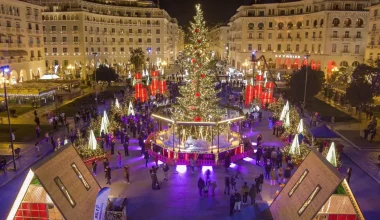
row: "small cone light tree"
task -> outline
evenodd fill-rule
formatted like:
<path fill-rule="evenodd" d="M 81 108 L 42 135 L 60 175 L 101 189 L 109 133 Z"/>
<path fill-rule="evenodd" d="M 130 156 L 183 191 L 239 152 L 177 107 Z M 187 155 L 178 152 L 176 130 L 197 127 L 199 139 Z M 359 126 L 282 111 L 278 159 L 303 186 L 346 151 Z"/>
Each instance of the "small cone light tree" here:
<path fill-rule="evenodd" d="M 104 122 L 106 127 L 108 127 L 110 122 L 109 121 L 106 111 L 104 111 L 103 118 Z"/>
<path fill-rule="evenodd" d="M 108 132 L 108 128 L 106 120 L 105 122 L 105 117 L 102 117 L 102 119 L 100 131 L 100 135 L 102 134 L 102 130 L 106 135 Z"/>
<path fill-rule="evenodd" d="M 94 132 L 93 130 L 90 130 L 90 135 L 89 139 L 88 148 L 92 150 L 96 150 L 97 146 L 97 142 L 95 137 Z"/>
<path fill-rule="evenodd" d="M 128 110 L 128 114 L 126 115 L 130 116 L 130 115 L 134 116 L 135 114 L 132 102 L 130 100 Z"/>
<path fill-rule="evenodd" d="M 337 160 L 336 155 L 335 144 L 336 143 L 332 142 L 327 154 L 326 159 L 335 167 L 337 167 Z"/>
<path fill-rule="evenodd" d="M 269 104 L 269 111 L 270 109 L 273 113 L 273 116 L 277 118 L 279 118 L 283 107 L 285 104 L 284 100 L 283 99 L 281 95 L 276 102 L 273 102 Z"/>
<path fill-rule="evenodd" d="M 298 134 L 296 134 L 291 145 L 290 149 L 289 153 L 290 151 L 290 154 L 295 155 L 300 155 L 300 150 L 299 139 Z"/>
<path fill-rule="evenodd" d="M 289 102 L 287 101 L 282 110 L 280 117 L 280 121 L 286 120 L 285 119 L 286 115 L 289 110 Z"/>
<path fill-rule="evenodd" d="M 183 55 L 184 55 L 180 62 L 182 69 L 187 70 L 189 74 L 187 78 L 190 81 L 184 86 L 180 87 L 180 92 L 181 96 L 178 100 L 178 105 L 174 106 L 174 112 L 173 116 L 176 121 L 203 122 L 217 121 L 221 119 L 223 115 L 223 113 L 218 105 L 219 103 L 219 99 L 217 95 L 219 91 L 215 89 L 214 77 L 210 73 L 211 69 L 209 64 L 211 59 L 211 54 L 207 51 L 209 51 L 208 29 L 203 18 L 203 11 L 198 3 L 196 6 L 196 14 L 193 22 L 190 22 L 190 34 L 189 39 L 190 43 L 186 46 Z M 190 126 L 181 128 L 181 126 L 176 126 L 179 130 L 175 133 L 179 134 L 183 133 L 182 129 L 186 130 L 186 134 L 196 139 L 204 138 L 210 141 L 212 138 L 212 127 L 194 127 Z M 220 126 L 221 131 L 224 127 Z M 215 130 L 213 134 L 217 133 Z"/>
<path fill-rule="evenodd" d="M 300 121 L 298 125 L 297 130 L 298 134 L 302 134 L 304 130 L 303 119 L 300 119 Z"/>
<path fill-rule="evenodd" d="M 290 122 L 291 124 L 290 119 L 290 115 L 288 110 L 286 114 L 284 126 L 287 128 L 291 125 Z"/>
<path fill-rule="evenodd" d="M 120 105 L 118 99 L 116 97 L 115 103 L 115 107 L 118 109 L 120 109 Z"/>
<path fill-rule="evenodd" d="M 286 156 L 291 155 L 292 160 L 295 165 L 299 165 L 306 157 L 310 151 L 310 147 L 305 143 L 299 143 L 299 136 L 300 135 L 296 134 L 291 145 L 289 145 L 285 146 L 284 151 L 284 155 Z"/>

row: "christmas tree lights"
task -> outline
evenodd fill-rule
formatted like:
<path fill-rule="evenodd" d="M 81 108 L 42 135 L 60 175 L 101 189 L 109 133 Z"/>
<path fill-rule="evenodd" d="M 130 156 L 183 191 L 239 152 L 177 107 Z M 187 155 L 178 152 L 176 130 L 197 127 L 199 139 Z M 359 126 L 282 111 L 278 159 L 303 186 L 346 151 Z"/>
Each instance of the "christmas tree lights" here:
<path fill-rule="evenodd" d="M 104 122 L 106 127 L 108 127 L 110 122 L 109 121 L 106 111 L 104 111 L 103 118 Z"/>
<path fill-rule="evenodd" d="M 300 155 L 300 151 L 299 140 L 298 134 L 297 133 L 294 137 L 293 141 L 290 148 L 290 154 L 295 155 Z"/>
<path fill-rule="evenodd" d="M 100 136 L 102 134 L 102 130 L 106 135 L 108 132 L 108 128 L 107 123 L 105 117 L 102 117 L 101 126 L 99 133 L 100 131 Z"/>
<path fill-rule="evenodd" d="M 337 167 L 338 166 L 336 153 L 335 144 L 336 143 L 332 142 L 327 154 L 326 159 L 335 167 Z"/>
<path fill-rule="evenodd" d="M 134 116 L 135 114 L 133 106 L 131 101 L 130 100 L 128 110 L 128 114 L 126 115 L 130 116 L 130 115 Z"/>
<path fill-rule="evenodd" d="M 280 121 L 283 121 L 285 119 L 286 115 L 289 110 L 289 102 L 287 101 L 282 110 L 280 117 Z"/>
<path fill-rule="evenodd" d="M 97 142 L 95 137 L 94 132 L 93 130 L 90 130 L 90 135 L 88 144 L 88 148 L 94 150 L 96 150 L 97 146 Z"/>
<path fill-rule="evenodd" d="M 303 132 L 304 130 L 303 119 L 300 119 L 300 121 L 298 125 L 297 130 L 298 134 L 304 133 Z"/>
<path fill-rule="evenodd" d="M 118 109 L 120 109 L 120 105 L 118 99 L 116 97 L 115 103 L 115 107 Z"/>

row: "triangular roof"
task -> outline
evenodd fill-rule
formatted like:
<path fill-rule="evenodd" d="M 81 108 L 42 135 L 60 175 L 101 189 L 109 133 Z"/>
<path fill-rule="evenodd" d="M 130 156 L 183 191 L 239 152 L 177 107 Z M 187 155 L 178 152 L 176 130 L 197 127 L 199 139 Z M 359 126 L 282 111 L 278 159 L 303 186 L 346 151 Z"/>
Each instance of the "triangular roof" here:
<path fill-rule="evenodd" d="M 322 138 L 331 139 L 340 138 L 340 136 L 333 131 L 329 128 L 328 128 L 326 124 L 321 124 L 323 125 L 313 128 L 310 129 L 310 132 L 314 138 Z"/>
<path fill-rule="evenodd" d="M 94 219 L 94 208 L 98 193 L 101 187 L 81 159 L 75 148 L 70 145 L 62 148 L 43 159 L 30 169 L 18 194 L 7 219 L 14 219 L 15 216 L 19 209 L 23 208 L 22 204 L 27 203 L 35 203 L 38 199 L 38 195 L 47 195 L 49 198 L 41 198 L 40 203 L 44 204 L 47 201 L 52 201 L 54 205 L 65 219 Z M 38 180 L 38 186 L 31 184 L 32 180 Z"/>
<path fill-rule="evenodd" d="M 319 153 L 312 149 L 311 151 L 272 203 L 269 208 L 274 220 L 294 220 L 313 219 L 334 193 L 338 187 L 342 184 L 354 208 L 359 219 L 364 219 L 359 207 L 347 183 L 344 179 L 344 176 Z"/>

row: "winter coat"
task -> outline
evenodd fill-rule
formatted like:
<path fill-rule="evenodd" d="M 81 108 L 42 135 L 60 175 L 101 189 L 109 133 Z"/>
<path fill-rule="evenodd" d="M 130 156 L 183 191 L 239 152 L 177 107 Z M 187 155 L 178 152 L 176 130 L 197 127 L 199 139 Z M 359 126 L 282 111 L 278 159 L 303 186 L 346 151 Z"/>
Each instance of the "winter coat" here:
<path fill-rule="evenodd" d="M 271 180 L 276 180 L 276 172 L 273 168 L 270 172 Z"/>
<path fill-rule="evenodd" d="M 198 182 L 198 187 L 199 189 L 203 189 L 205 187 L 205 183 L 203 179 L 199 179 Z"/>
<path fill-rule="evenodd" d="M 249 185 L 243 185 L 242 188 L 241 193 L 242 191 L 242 195 L 246 195 L 244 194 L 249 193 L 250 190 L 248 186 Z"/>
<path fill-rule="evenodd" d="M 256 198 L 257 194 L 257 190 L 255 186 L 256 185 L 252 185 L 249 191 L 249 196 L 252 198 Z"/>
<path fill-rule="evenodd" d="M 235 202 L 241 202 L 242 198 L 242 197 L 240 193 L 236 193 L 235 196 Z"/>
<path fill-rule="evenodd" d="M 230 185 L 230 178 L 229 177 L 225 177 L 225 185 L 228 186 Z"/>

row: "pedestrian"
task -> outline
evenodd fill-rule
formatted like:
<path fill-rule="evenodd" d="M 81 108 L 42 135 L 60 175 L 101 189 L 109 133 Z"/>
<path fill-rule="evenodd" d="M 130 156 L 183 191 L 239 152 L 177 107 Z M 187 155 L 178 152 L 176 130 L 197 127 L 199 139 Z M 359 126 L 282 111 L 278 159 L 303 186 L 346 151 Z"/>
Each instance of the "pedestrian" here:
<path fill-rule="evenodd" d="M 106 168 L 109 163 L 107 158 L 103 158 L 103 162 L 104 170 L 106 170 Z"/>
<path fill-rule="evenodd" d="M 38 140 L 40 137 L 40 127 L 38 124 L 36 127 L 36 136 Z"/>
<path fill-rule="evenodd" d="M 115 142 L 113 139 L 111 142 L 111 155 L 114 155 L 115 143 Z"/>
<path fill-rule="evenodd" d="M 201 198 L 202 196 L 203 189 L 205 186 L 205 181 L 201 178 L 203 177 L 199 177 L 198 184 L 199 194 Z"/>
<path fill-rule="evenodd" d="M 7 162 L 5 158 L 3 156 L 0 162 L 0 168 L 4 173 L 5 175 L 7 172 Z"/>
<path fill-rule="evenodd" d="M 129 143 L 128 142 L 124 142 L 123 146 L 125 154 L 125 156 L 129 156 Z"/>
<path fill-rule="evenodd" d="M 110 183 L 111 177 L 111 167 L 110 169 L 109 165 L 107 165 L 105 171 L 105 177 L 107 181 L 106 184 L 107 184 L 111 185 L 111 181 Z"/>
<path fill-rule="evenodd" d="M 124 168 L 124 175 L 125 179 L 124 182 L 128 184 L 130 184 L 130 180 L 129 179 L 130 173 L 128 165 L 125 165 Z"/>
<path fill-rule="evenodd" d="M 120 169 L 122 166 L 122 156 L 120 152 L 118 150 L 118 163 Z"/>
<path fill-rule="evenodd" d="M 270 179 L 269 175 L 272 167 L 271 166 L 270 162 L 268 161 L 265 166 L 265 177 L 266 179 Z"/>
<path fill-rule="evenodd" d="M 260 161 L 262 154 L 262 150 L 261 146 L 259 146 L 256 152 L 256 165 L 260 166 Z"/>
<path fill-rule="evenodd" d="M 229 176 L 226 176 L 225 179 L 225 185 L 224 194 L 228 194 L 229 196 L 230 192 L 230 180 Z"/>
<path fill-rule="evenodd" d="M 235 204 L 234 211 L 237 212 L 237 211 L 240 212 L 241 210 L 241 202 L 242 198 L 240 193 L 237 191 L 235 191 Z"/>
<path fill-rule="evenodd" d="M 169 167 L 167 163 L 165 163 L 163 167 L 164 175 L 164 180 L 168 181 L 168 175 Z"/>
<path fill-rule="evenodd" d="M 155 161 L 156 167 L 158 167 L 158 163 L 159 159 L 158 160 L 158 155 L 155 156 Z"/>
<path fill-rule="evenodd" d="M 257 194 L 257 186 L 256 188 L 255 184 L 252 184 L 251 188 L 249 190 L 249 194 L 251 201 L 251 205 L 256 205 L 256 201 L 255 201 Z"/>
<path fill-rule="evenodd" d="M 152 166 L 152 168 L 150 170 L 152 182 L 152 188 L 153 190 L 157 190 L 160 189 L 158 182 L 157 173 L 157 169 L 159 169 L 154 166 Z"/>
<path fill-rule="evenodd" d="M 271 152 L 270 158 L 271 156 L 271 163 L 274 168 L 276 165 L 277 157 L 277 153 L 279 152 L 275 151 L 275 149 L 273 146 Z"/>
<path fill-rule="evenodd" d="M 193 157 L 190 159 L 190 164 L 192 171 L 193 174 L 195 171 L 195 161 Z"/>
<path fill-rule="evenodd" d="M 270 181 L 270 185 L 275 185 L 276 183 L 276 178 L 277 174 L 276 176 L 276 171 L 274 167 L 273 167 L 270 172 L 270 177 L 271 177 Z"/>
<path fill-rule="evenodd" d="M 277 151 L 277 156 L 276 160 L 277 168 L 281 168 L 279 167 L 283 168 L 282 167 L 283 154 L 282 151 L 278 148 Z"/>
<path fill-rule="evenodd" d="M 247 202 L 247 198 L 249 194 L 249 188 L 246 181 L 245 183 L 244 181 L 244 185 L 242 187 L 241 191 L 243 198 L 243 204 L 246 204 Z"/>
<path fill-rule="evenodd" d="M 211 183 L 212 195 L 213 196 L 215 196 L 215 190 L 217 186 L 216 181 L 214 181 Z"/>
<path fill-rule="evenodd" d="M 206 185 L 210 185 L 211 182 L 210 177 L 211 172 L 208 168 L 206 171 Z"/>
<path fill-rule="evenodd" d="M 231 186 L 231 190 L 236 191 L 236 180 L 234 176 L 231 176 L 230 181 Z"/>
<path fill-rule="evenodd" d="M 352 169 L 350 166 L 348 169 L 347 167 L 346 175 L 347 173 L 346 178 L 346 180 L 349 185 L 351 176 L 352 170 Z"/>
<path fill-rule="evenodd" d="M 97 168 L 97 160 L 93 160 L 92 163 L 92 171 L 94 176 L 96 176 L 97 170 L 96 172 Z"/>
<path fill-rule="evenodd" d="M 53 136 L 51 136 L 51 141 L 53 152 L 56 150 L 56 143 Z"/>
<path fill-rule="evenodd" d="M 290 166 L 288 166 L 285 168 L 284 175 L 283 183 L 286 183 L 288 179 L 289 180 L 291 176 L 291 170 Z"/>
<path fill-rule="evenodd" d="M 147 150 L 146 152 L 145 150 L 144 154 L 144 158 L 146 163 L 146 167 L 148 167 L 149 158 L 150 156 Z"/>
<path fill-rule="evenodd" d="M 278 170 L 278 183 L 281 184 L 282 183 L 283 175 L 284 172 L 282 167 L 281 166 Z"/>
<path fill-rule="evenodd" d="M 234 212 L 235 204 L 235 196 L 233 192 L 230 197 L 230 216 L 232 216 Z"/>
<path fill-rule="evenodd" d="M 38 142 L 36 142 L 35 145 L 35 149 L 37 157 L 40 157 L 40 147 Z"/>

